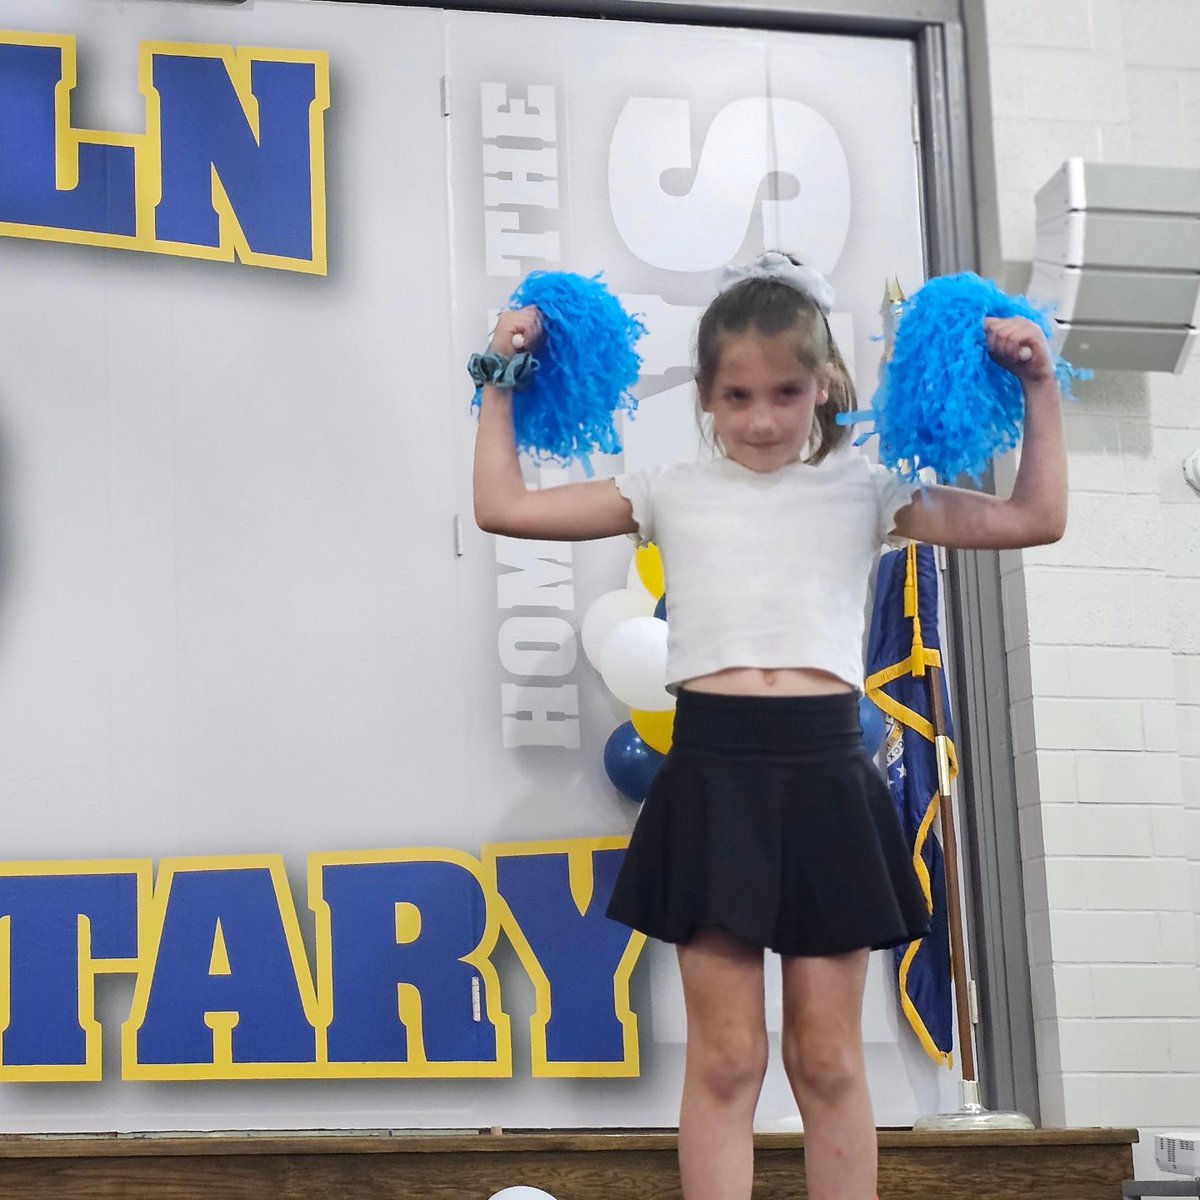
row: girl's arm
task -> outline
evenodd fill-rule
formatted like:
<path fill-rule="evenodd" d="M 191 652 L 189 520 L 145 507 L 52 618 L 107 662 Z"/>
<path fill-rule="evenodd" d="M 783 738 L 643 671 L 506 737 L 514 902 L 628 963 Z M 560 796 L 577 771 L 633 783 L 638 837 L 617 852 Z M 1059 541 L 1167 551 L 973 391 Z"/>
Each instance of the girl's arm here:
<path fill-rule="evenodd" d="M 976 491 L 947 486 L 933 486 L 921 492 L 895 516 L 895 531 L 908 538 L 957 548 L 986 549 L 1017 548 L 1056 542 L 1065 532 L 1067 509 L 1067 466 L 1060 393 L 1050 352 L 1041 330 L 1031 320 L 986 318 L 988 353 L 1021 380 L 1025 398 L 1025 423 L 1018 470 L 1010 498 L 1004 499 Z"/>
<path fill-rule="evenodd" d="M 484 387 L 475 447 L 473 477 L 474 510 L 476 522 L 484 531 L 514 537 L 553 540 L 587 540 L 637 531 L 631 506 L 610 480 L 575 483 L 535 491 L 526 488 L 515 446 L 511 391 L 488 384 Z M 515 353 L 513 337 L 520 334 L 522 348 L 533 350 L 541 336 L 540 315 L 535 307 L 501 313 L 490 349 L 509 356 Z"/>

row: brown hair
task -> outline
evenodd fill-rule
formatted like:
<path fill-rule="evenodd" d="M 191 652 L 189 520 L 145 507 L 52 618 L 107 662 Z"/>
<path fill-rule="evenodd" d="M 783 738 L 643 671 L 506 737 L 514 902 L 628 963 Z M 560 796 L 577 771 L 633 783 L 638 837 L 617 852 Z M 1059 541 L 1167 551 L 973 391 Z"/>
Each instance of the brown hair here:
<path fill-rule="evenodd" d="M 713 384 L 726 338 L 752 329 L 765 336 L 793 333 L 797 360 L 811 371 L 827 370 L 829 374 L 828 400 L 817 407 L 807 461 L 816 465 L 848 436 L 848 427 L 836 423 L 837 414 L 857 408 L 856 392 L 823 312 L 809 295 L 778 279 L 756 276 L 744 279 L 716 296 L 701 318 L 698 329 L 696 381 L 701 398 Z"/>

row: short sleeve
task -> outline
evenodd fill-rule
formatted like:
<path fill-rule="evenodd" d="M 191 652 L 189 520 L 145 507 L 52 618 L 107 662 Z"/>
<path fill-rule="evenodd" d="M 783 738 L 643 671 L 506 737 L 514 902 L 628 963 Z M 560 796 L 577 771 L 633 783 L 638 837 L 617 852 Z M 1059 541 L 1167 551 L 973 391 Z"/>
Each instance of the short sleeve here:
<path fill-rule="evenodd" d="M 879 522 L 879 541 L 893 548 L 897 548 L 907 545 L 910 539 L 896 533 L 894 527 L 895 518 L 898 511 L 907 505 L 922 485 L 918 482 L 906 480 L 881 464 L 871 463 L 870 470 L 876 493 Z"/>
<path fill-rule="evenodd" d="M 637 539 L 640 545 L 655 541 L 655 485 L 662 474 L 662 467 L 625 473 L 615 477 L 614 481 L 620 494 L 629 501 L 637 527 Z"/>

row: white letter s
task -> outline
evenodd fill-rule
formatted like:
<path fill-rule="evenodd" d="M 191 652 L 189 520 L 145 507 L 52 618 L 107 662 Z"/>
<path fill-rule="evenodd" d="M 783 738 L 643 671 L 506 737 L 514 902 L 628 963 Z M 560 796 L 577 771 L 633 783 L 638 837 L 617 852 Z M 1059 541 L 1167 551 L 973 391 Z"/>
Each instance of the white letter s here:
<path fill-rule="evenodd" d="M 716 115 L 705 140 L 690 192 L 673 197 L 662 189 L 661 178 L 666 169 L 692 167 L 689 104 L 688 100 L 636 97 L 628 99 L 617 121 L 610 146 L 608 175 L 611 207 L 616 228 L 629 249 L 648 264 L 676 271 L 712 270 L 729 262 L 740 250 L 752 217 L 754 201 L 764 176 L 778 170 L 794 177 L 800 189 L 795 199 L 762 201 L 765 247 L 791 251 L 821 272 L 832 273 L 844 246 L 850 219 L 849 171 L 844 148 L 833 126 L 819 113 L 799 101 L 758 97 L 732 101 Z"/>

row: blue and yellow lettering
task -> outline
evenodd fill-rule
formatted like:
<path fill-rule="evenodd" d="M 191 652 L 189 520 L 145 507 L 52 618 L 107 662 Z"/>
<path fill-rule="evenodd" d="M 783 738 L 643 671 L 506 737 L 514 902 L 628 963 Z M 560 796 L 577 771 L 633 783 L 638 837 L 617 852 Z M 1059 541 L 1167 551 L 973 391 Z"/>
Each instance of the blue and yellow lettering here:
<path fill-rule="evenodd" d="M 0 1082 L 100 1080 L 102 1028 L 95 1018 L 95 979 L 104 972 L 137 974 L 131 1013 L 123 1029 L 124 1078 L 166 1080 L 283 1078 L 508 1077 L 512 1072 L 511 1028 L 501 1005 L 499 978 L 490 958 L 503 925 L 534 985 L 537 1001 L 531 1025 L 534 1075 L 627 1076 L 638 1072 L 637 1024 L 629 1003 L 629 979 L 645 939 L 603 917 L 626 839 L 603 838 L 487 846 L 484 863 L 458 850 L 408 850 L 310 856 L 309 889 L 316 922 L 317 986 L 313 983 L 282 857 L 275 855 L 165 860 L 153 887 L 151 863 L 145 860 L 0 864 Z"/>
<path fill-rule="evenodd" d="M 162 864 L 151 907 L 145 969 L 139 979 L 125 1041 L 125 1072 L 127 1078 L 280 1078 L 311 1074 L 316 1055 L 316 999 L 282 859 L 278 855 L 166 861 Z"/>
<path fill-rule="evenodd" d="M 88 144 L 86 135 L 70 128 L 70 94 L 76 83 L 73 39 L 13 40 L 20 35 L 4 34 L 0 43 L 0 222 L 130 238 L 136 234 L 135 179 L 135 152 L 131 144 Z"/>
<path fill-rule="evenodd" d="M 0 31 L 0 234 L 230 261 L 317 274 L 326 272 L 324 114 L 329 105 L 328 57 L 324 52 L 149 42 L 140 46 L 139 85 L 146 103 L 146 132 L 78 131 L 71 126 L 70 96 L 76 82 L 76 45 L 74 37 Z"/>
<path fill-rule="evenodd" d="M 47 1081 L 77 1081 L 101 1079 L 101 1027 L 94 1016 L 96 974 L 137 970 L 139 948 L 139 912 L 149 892 L 150 863 L 141 861 L 104 861 L 89 863 L 9 863 L 0 865 L 0 1048 L 0 1080 Z"/>
<path fill-rule="evenodd" d="M 498 920 L 482 881 L 479 861 L 455 850 L 415 850 L 344 856 L 314 855 L 310 860 L 310 902 L 317 914 L 319 991 L 328 1021 L 321 1060 L 330 1064 L 326 1073 L 353 1076 L 511 1076 L 510 1024 L 500 1008 L 499 979 L 489 958 L 498 934 Z"/>
<path fill-rule="evenodd" d="M 534 1076 L 636 1076 L 639 1071 L 637 1021 L 629 1002 L 629 979 L 646 938 L 604 916 L 628 839 L 596 838 L 558 842 L 499 844 L 484 847 L 484 860 L 501 901 L 501 921 L 535 987 L 537 1006 L 531 1024 Z"/>
<path fill-rule="evenodd" d="M 159 151 L 161 158 L 161 198 L 155 211 L 157 241 L 174 244 L 180 254 L 201 247 L 224 251 L 232 259 L 234 248 L 243 262 L 309 263 L 325 248 L 314 246 L 314 132 L 311 113 L 318 119 L 329 102 L 315 60 L 272 61 L 273 51 L 235 53 L 228 47 L 149 47 L 152 95 L 157 98 Z"/>

